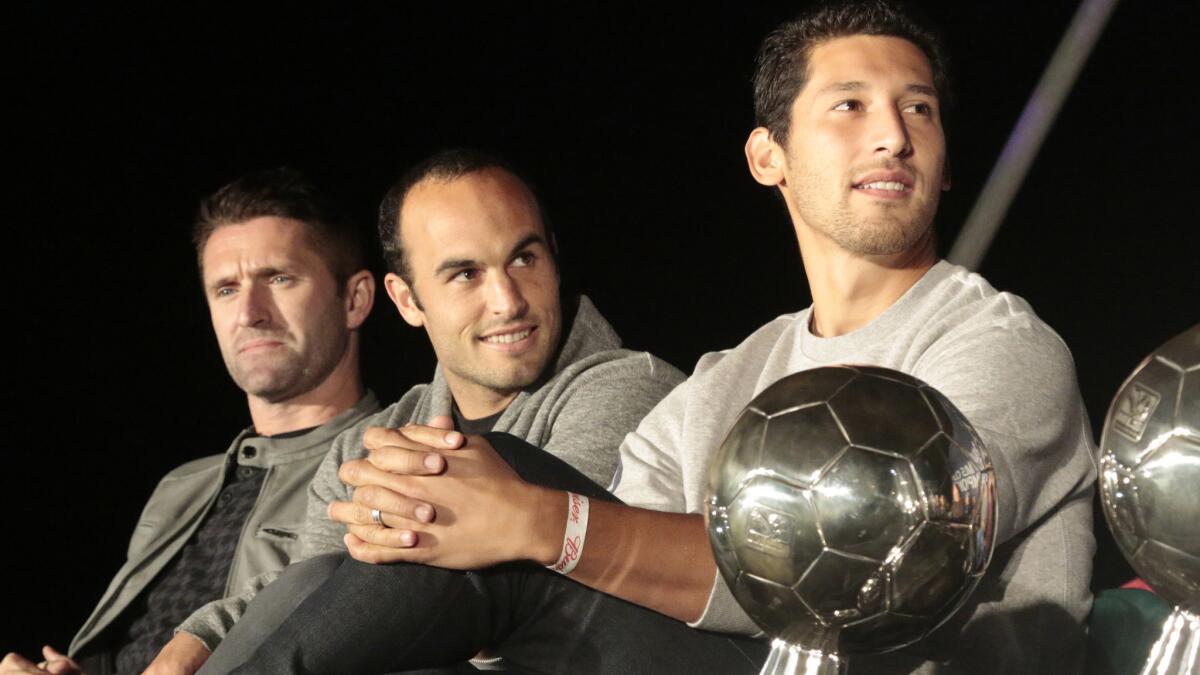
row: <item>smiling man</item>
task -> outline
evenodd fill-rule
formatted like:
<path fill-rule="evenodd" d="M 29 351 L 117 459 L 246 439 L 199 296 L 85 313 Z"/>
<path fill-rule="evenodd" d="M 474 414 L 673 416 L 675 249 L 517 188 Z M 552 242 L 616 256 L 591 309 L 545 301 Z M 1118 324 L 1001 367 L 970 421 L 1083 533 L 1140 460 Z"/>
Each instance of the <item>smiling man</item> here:
<path fill-rule="evenodd" d="M 225 186 L 202 203 L 193 234 L 204 289 L 217 342 L 231 378 L 246 395 L 252 427 L 241 432 L 223 454 L 198 459 L 170 472 L 161 480 L 144 509 L 129 546 L 128 559 L 71 645 L 71 660 L 47 647 L 45 668 L 60 674 L 84 668 L 95 675 L 108 672 L 141 672 L 188 614 L 206 603 L 241 590 L 246 581 L 264 572 L 283 568 L 299 549 L 298 534 L 304 519 L 305 489 L 336 435 L 379 409 L 373 396 L 364 390 L 359 374 L 358 331 L 373 305 L 374 281 L 364 265 L 360 233 L 305 178 L 293 170 L 281 169 L 247 175 Z M 42 672 L 33 662 L 11 654 L 0 665 L 0 673 Z"/>
<path fill-rule="evenodd" d="M 562 482 L 532 482 L 512 470 L 485 437 L 463 440 L 434 428 L 407 428 L 377 439 L 368 464 L 394 473 L 385 490 L 359 490 L 352 504 L 334 505 L 335 517 L 350 524 L 350 552 L 359 561 L 342 564 L 235 672 L 377 672 L 451 663 L 488 644 L 522 671 L 590 673 L 641 672 L 757 673 L 766 646 L 713 633 L 752 635 L 758 631 L 717 572 L 702 516 L 711 460 L 739 412 L 758 393 L 787 374 L 837 363 L 877 365 L 910 373 L 940 390 L 969 418 L 991 453 L 997 484 L 996 550 L 988 573 L 958 615 L 927 639 L 897 652 L 851 659 L 854 673 L 1065 673 L 1081 671 L 1091 558 L 1092 441 L 1068 349 L 1021 298 L 997 291 L 978 275 L 936 259 L 933 220 L 941 190 L 949 188 L 942 113 L 948 94 L 939 42 L 929 30 L 888 2 L 826 4 L 771 32 L 760 50 L 754 82 L 757 126 L 744 147 L 751 176 L 781 194 L 797 238 L 813 306 L 767 323 L 732 350 L 705 355 L 689 379 L 664 399 L 622 443 L 615 502 L 584 498 Z M 407 468 L 431 460 L 446 467 L 434 476 Z M 371 522 L 370 510 L 392 511 L 384 528 Z M 439 611 L 443 597 L 454 597 L 455 615 Z M 481 570 L 463 581 L 460 570 Z"/>
<path fill-rule="evenodd" d="M 397 402 L 338 438 L 312 483 L 300 558 L 314 560 L 296 566 L 276 585 L 210 604 L 190 617 L 156 666 L 163 672 L 189 672 L 237 626 L 236 637 L 262 629 L 304 598 L 290 579 L 320 580 L 325 565 L 345 550 L 346 527 L 328 518 L 329 504 L 349 501 L 354 491 L 343 480 L 366 486 L 385 481 L 387 477 L 364 461 L 364 437 L 386 437 L 386 430 L 416 423 L 455 428 L 458 435 L 500 431 L 545 449 L 550 455 L 535 454 L 520 468 L 533 477 L 547 471 L 570 471 L 579 483 L 609 483 L 617 465 L 617 449 L 622 439 L 683 377 L 676 369 L 649 354 L 621 349 L 620 339 L 586 296 L 561 297 L 554 238 L 528 185 L 500 159 L 473 150 L 449 150 L 416 165 L 391 188 L 380 206 L 380 238 L 391 272 L 384 278 L 388 294 L 406 323 L 425 329 L 438 360 L 432 381 L 412 388 Z M 380 524 L 401 523 L 398 513 L 421 517 L 423 511 L 408 512 L 403 503 L 392 503 L 387 514 L 374 514 Z M 410 470 L 437 472 L 444 466 L 438 457 Z M 223 661 L 215 657 L 206 669 L 219 672 Z M 255 582 L 257 588 L 274 578 L 268 574 Z"/>

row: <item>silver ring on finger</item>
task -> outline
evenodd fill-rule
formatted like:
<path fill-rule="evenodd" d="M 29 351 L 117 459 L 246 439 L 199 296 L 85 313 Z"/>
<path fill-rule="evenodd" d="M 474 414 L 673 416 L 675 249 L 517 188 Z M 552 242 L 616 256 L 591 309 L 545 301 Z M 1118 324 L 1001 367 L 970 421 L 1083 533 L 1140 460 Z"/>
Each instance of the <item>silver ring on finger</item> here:
<path fill-rule="evenodd" d="M 371 519 L 374 524 L 381 526 L 386 527 L 382 519 L 382 512 L 378 509 L 371 509 L 370 512 Z"/>

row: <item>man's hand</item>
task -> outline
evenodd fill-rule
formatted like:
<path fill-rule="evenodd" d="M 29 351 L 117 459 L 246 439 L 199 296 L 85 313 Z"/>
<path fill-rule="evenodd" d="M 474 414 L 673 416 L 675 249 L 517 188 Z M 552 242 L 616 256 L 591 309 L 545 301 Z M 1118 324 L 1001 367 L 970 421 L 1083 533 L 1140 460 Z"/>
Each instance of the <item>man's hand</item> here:
<path fill-rule="evenodd" d="M 442 452 L 459 448 L 466 441 L 462 434 L 454 430 L 448 417 L 437 417 L 428 428 L 412 424 L 399 429 L 376 427 L 368 429 L 364 435 L 364 446 L 369 452 L 367 459 L 353 460 L 343 463 L 338 475 L 345 484 L 369 491 L 379 488 L 379 497 L 387 503 L 379 507 L 386 525 L 405 529 L 404 521 L 414 520 L 423 523 L 430 522 L 434 515 L 431 505 L 413 499 L 393 489 L 392 474 L 411 476 L 439 474 L 445 470 L 446 464 Z M 332 519 L 348 524 L 374 524 L 370 516 L 371 508 L 352 503 L 334 502 L 329 511 Z M 350 504 L 353 508 L 347 508 L 339 504 Z M 405 544 L 410 547 L 415 541 Z"/>
<path fill-rule="evenodd" d="M 143 673 L 143 675 L 191 675 L 197 671 L 209 657 L 210 652 L 200 641 L 190 634 L 180 631 L 167 643 Z"/>
<path fill-rule="evenodd" d="M 370 430 L 364 440 L 370 451 L 368 458 L 345 463 L 338 474 L 345 483 L 356 488 L 352 502 L 334 502 L 330 507 L 330 517 L 349 526 L 346 544 L 352 556 L 366 563 L 409 561 L 456 569 L 476 569 L 516 559 L 532 559 L 546 565 L 557 560 L 566 516 L 566 498 L 561 493 L 525 483 L 482 437 L 469 437 L 461 448 L 462 434 L 431 427 L 410 426 L 397 430 Z M 380 509 L 384 526 L 372 523 L 371 509 Z"/>
<path fill-rule="evenodd" d="M 75 661 L 47 645 L 42 648 L 42 653 L 45 660 L 38 665 L 15 653 L 8 653 L 0 663 L 0 675 L 13 675 L 34 673 L 40 675 L 48 673 L 55 675 L 83 675 L 83 671 Z"/>
<path fill-rule="evenodd" d="M 352 502 L 332 502 L 329 517 L 350 526 L 345 540 L 352 557 L 367 563 L 415 562 L 456 569 L 476 569 L 512 560 L 531 560 L 543 565 L 553 565 L 562 550 L 567 511 L 566 493 L 527 484 L 502 460 L 482 437 L 472 437 L 458 450 L 462 435 L 435 428 L 411 426 L 398 430 L 371 430 L 365 442 L 371 452 L 366 459 L 344 463 L 338 475 L 355 490 Z M 703 613 L 717 570 L 701 515 L 658 512 L 592 499 L 585 550 L 570 578 L 593 588 L 684 621 L 693 621 Z M 371 509 L 379 509 L 384 526 L 372 523 Z"/>

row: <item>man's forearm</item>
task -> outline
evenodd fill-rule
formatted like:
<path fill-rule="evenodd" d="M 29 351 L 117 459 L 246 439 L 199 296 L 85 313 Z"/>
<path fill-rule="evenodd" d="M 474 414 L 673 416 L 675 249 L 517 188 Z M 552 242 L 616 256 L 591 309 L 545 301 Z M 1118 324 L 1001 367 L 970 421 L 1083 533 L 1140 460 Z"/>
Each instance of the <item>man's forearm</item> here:
<path fill-rule="evenodd" d="M 586 538 L 581 558 L 569 577 L 588 586 L 683 621 L 691 622 L 701 617 L 717 573 L 702 516 L 654 511 L 591 499 Z M 539 521 L 551 525 L 539 529 L 538 540 L 532 544 L 542 564 L 553 564 L 561 550 L 567 504 L 565 492 L 549 491 L 541 501 Z"/>

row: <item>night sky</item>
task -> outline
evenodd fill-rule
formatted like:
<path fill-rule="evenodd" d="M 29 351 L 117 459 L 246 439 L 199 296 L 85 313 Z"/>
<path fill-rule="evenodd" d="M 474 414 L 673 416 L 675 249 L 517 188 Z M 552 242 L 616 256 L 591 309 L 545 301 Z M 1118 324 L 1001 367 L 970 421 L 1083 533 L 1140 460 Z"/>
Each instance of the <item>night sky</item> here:
<path fill-rule="evenodd" d="M 773 195 L 750 179 L 741 150 L 752 123 L 749 77 L 757 41 L 798 6 L 788 2 L 700 14 L 695 6 L 506 8 L 393 3 L 354 8 L 207 9 L 193 3 L 163 3 L 153 10 L 27 2 L 7 19 L 7 149 L 10 246 L 5 264 L 10 365 L 5 379 L 4 608 L 0 652 L 16 649 L 32 656 L 44 641 L 64 649 L 121 563 L 141 506 L 162 474 L 189 459 L 222 451 L 248 419 L 244 400 L 223 369 L 201 294 L 188 235 L 197 200 L 241 173 L 288 163 L 341 194 L 369 231 L 380 196 L 405 167 L 444 146 L 477 145 L 507 156 L 532 176 L 557 227 L 566 278 L 590 295 L 631 347 L 651 350 L 688 372 L 705 351 L 733 346 L 762 323 L 810 303 L 790 223 Z M 1200 319 L 1194 145 L 1193 3 L 1127 2 L 1117 8 L 980 270 L 998 288 L 1022 295 L 1069 344 L 1096 431 L 1116 388 L 1144 355 Z M 949 127 L 953 183 L 937 217 L 940 251 L 946 253 L 1076 6 L 1073 2 L 989 3 L 947 2 L 926 5 L 948 36 L 958 107 Z M 434 360 L 424 334 L 405 326 L 381 292 L 365 334 L 365 379 L 385 403 L 430 376 Z M 1093 585 L 1112 587 L 1130 574 L 1103 539 Z"/>

